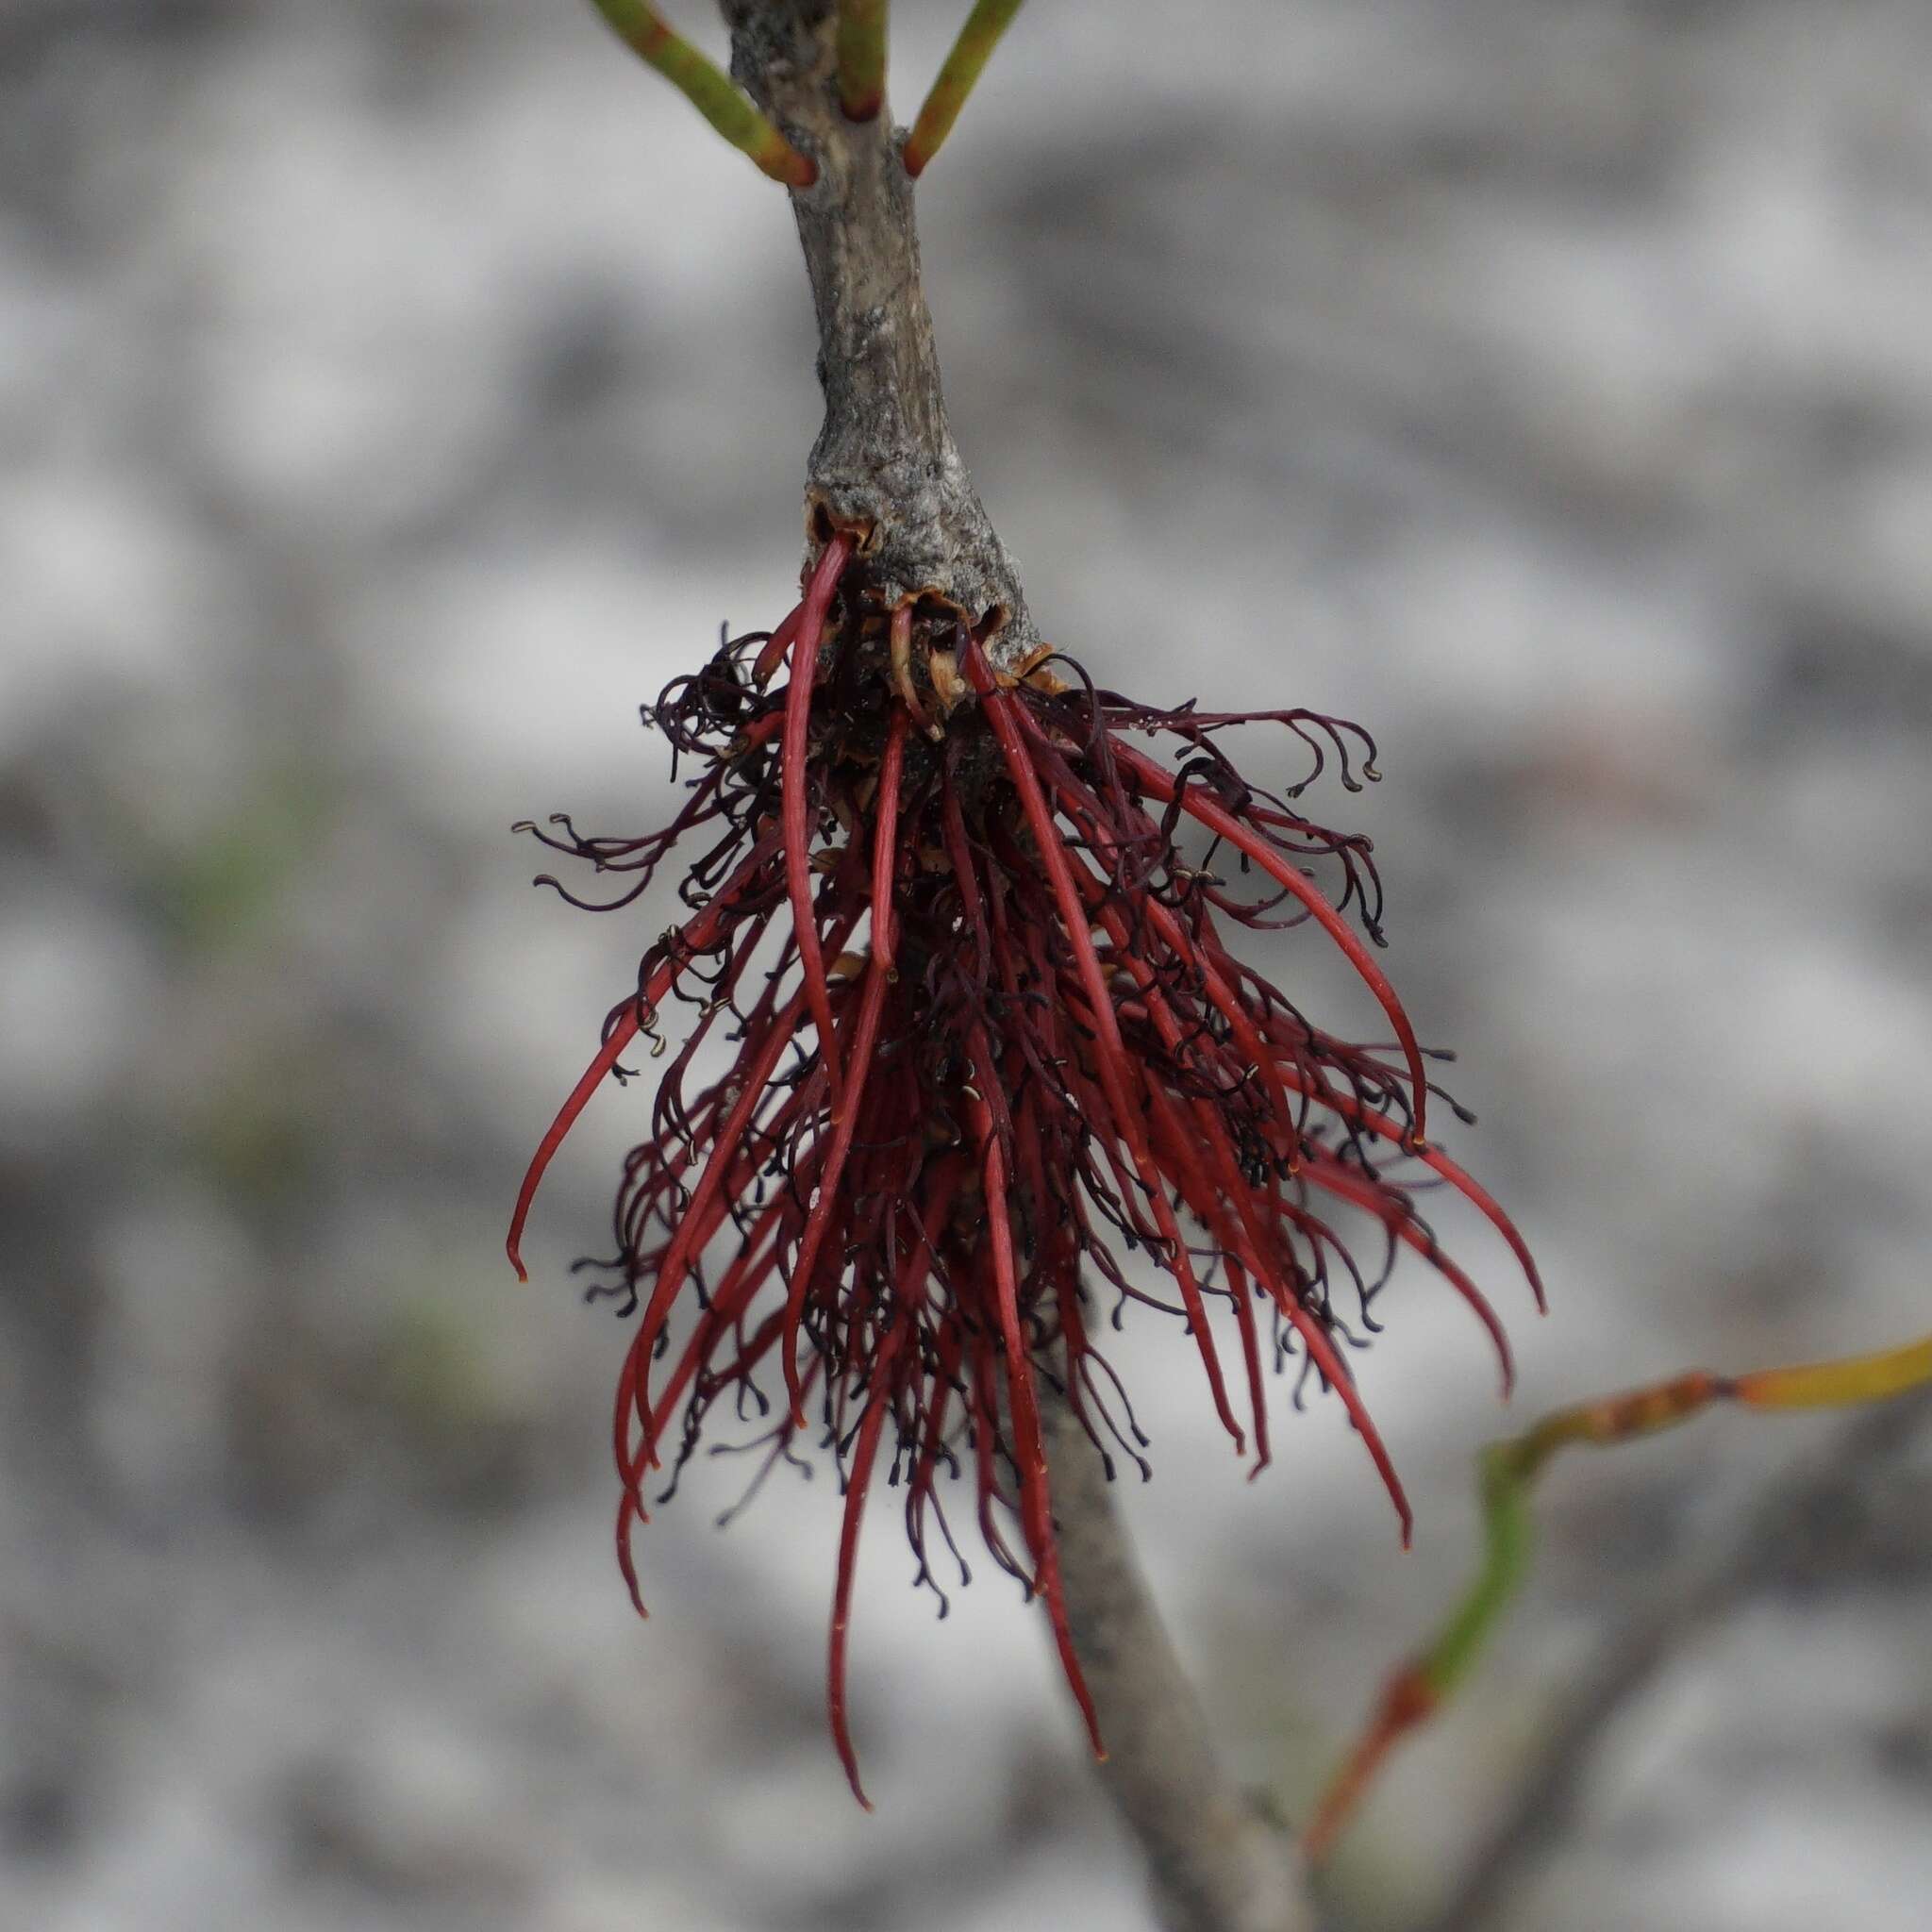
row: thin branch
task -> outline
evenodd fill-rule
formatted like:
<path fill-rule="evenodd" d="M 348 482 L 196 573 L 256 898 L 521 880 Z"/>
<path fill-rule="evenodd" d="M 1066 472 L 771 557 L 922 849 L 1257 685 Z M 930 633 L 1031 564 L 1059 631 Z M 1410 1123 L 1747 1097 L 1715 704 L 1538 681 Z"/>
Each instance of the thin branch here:
<path fill-rule="evenodd" d="M 615 33 L 651 67 L 682 92 L 708 122 L 727 142 L 748 155 L 765 174 L 791 188 L 808 188 L 816 178 L 817 169 L 735 86 L 720 67 L 672 29 L 649 0 L 593 0 Z"/>
<path fill-rule="evenodd" d="M 1022 0 L 978 0 L 923 105 L 904 150 L 905 169 L 915 177 L 921 175 L 943 143 L 999 40 L 1018 10 Z"/>
<path fill-rule="evenodd" d="M 1765 1493 L 1740 1535 L 1610 1644 L 1582 1681 L 1567 1695 L 1530 1762 L 1518 1774 L 1514 1795 L 1490 1828 L 1450 1897 L 1418 1927 L 1418 1932 L 1473 1932 L 1496 1921 L 1511 1895 L 1574 1828 L 1590 1772 L 1616 1720 L 1684 1650 L 1759 1591 L 1802 1569 L 1844 1567 L 1832 1553 L 1843 1542 L 1844 1524 L 1870 1511 L 1870 1498 L 1932 1420 L 1932 1386 L 1928 1384 L 1857 1416 Z"/>
<path fill-rule="evenodd" d="M 1467 1591 L 1424 1649 L 1394 1670 L 1384 1689 L 1375 1715 L 1329 1786 L 1306 1840 L 1307 1854 L 1318 1864 L 1352 1820 L 1366 1790 L 1394 1745 L 1435 1715 L 1474 1669 L 1526 1574 L 1534 1548 L 1533 1491 L 1544 1469 L 1562 1449 L 1574 1446 L 1607 1447 L 1677 1427 L 1714 1404 L 1726 1402 L 1761 1411 L 1801 1410 L 1884 1402 L 1932 1381 L 1932 1335 L 1896 1348 L 1869 1355 L 1725 1377 L 1698 1370 L 1637 1391 L 1558 1408 L 1519 1436 L 1488 1444 L 1477 1460 L 1485 1535 L 1484 1558 Z"/>
<path fill-rule="evenodd" d="M 1066 1613 L 1108 1755 L 1099 1769 L 1103 1782 L 1147 1859 L 1165 1932 L 1311 1932 L 1316 1923 L 1306 1890 L 1302 1864 L 1290 1839 L 1230 1781 L 1215 1752 L 1203 1713 L 1141 1576 L 1101 1458 L 1065 1396 L 1041 1382 L 1041 1407 Z"/>

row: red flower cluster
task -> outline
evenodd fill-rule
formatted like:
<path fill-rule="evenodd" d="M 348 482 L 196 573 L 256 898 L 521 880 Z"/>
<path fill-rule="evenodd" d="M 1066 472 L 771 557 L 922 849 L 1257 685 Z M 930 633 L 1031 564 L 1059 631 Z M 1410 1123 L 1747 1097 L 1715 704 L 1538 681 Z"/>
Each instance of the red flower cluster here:
<path fill-rule="evenodd" d="M 1374 749 L 1358 728 L 1300 710 L 1235 715 L 1149 708 L 1096 688 L 1058 658 L 998 670 L 957 611 L 930 598 L 888 608 L 846 533 L 825 541 L 802 601 L 774 633 L 738 640 L 663 694 L 655 720 L 699 771 L 673 824 L 643 840 L 583 838 L 563 819 L 543 841 L 629 881 L 614 906 L 632 904 L 675 851 L 691 917 L 658 941 L 527 1171 L 508 1241 L 512 1262 L 540 1177 L 585 1102 L 675 995 L 696 1014 L 658 1088 L 650 1137 L 626 1159 L 605 1288 L 641 1314 L 617 1391 L 618 1551 L 635 1598 L 630 1536 L 667 1448 L 680 1468 L 722 1402 L 739 1418 L 771 1412 L 764 1382 L 783 1391 L 765 1467 L 816 1426 L 839 1461 L 846 1491 L 831 1635 L 830 1719 L 855 1792 L 859 1784 L 843 1709 L 845 1637 L 858 1531 L 884 1443 L 924 1583 L 933 1527 L 952 1545 L 941 1478 L 970 1469 L 981 1533 L 992 1557 L 1043 1598 L 1071 1686 L 1094 1727 L 1061 1600 L 1039 1403 L 1042 1384 L 1058 1391 L 1099 1446 L 1141 1464 L 1144 1439 L 1092 1336 L 1096 1283 L 1182 1317 L 1223 1425 L 1268 1461 L 1267 1371 L 1292 1358 L 1340 1395 L 1408 1527 L 1402 1489 L 1336 1343 L 1354 1340 L 1337 1300 L 1345 1291 L 1363 1324 L 1397 1250 L 1413 1248 L 1473 1306 L 1508 1365 L 1501 1326 L 1471 1279 L 1438 1245 L 1397 1171 L 1430 1168 L 1495 1224 L 1536 1286 L 1530 1255 L 1492 1198 L 1424 1139 L 1430 1085 L 1408 1017 L 1344 913 L 1378 941 L 1380 892 L 1367 841 L 1320 829 L 1291 804 L 1245 781 L 1217 742 L 1233 724 L 1274 723 L 1356 790 Z M 1356 1046 L 1321 1031 L 1224 943 L 1224 924 L 1261 928 L 1317 924 L 1382 1004 L 1397 1045 Z M 1380 1224 L 1387 1255 L 1365 1273 L 1327 1216 L 1337 1202 Z M 727 1072 L 688 1091 L 695 1058 L 718 1035 L 735 1054 Z M 1216 1347 L 1210 1304 L 1232 1312 L 1243 1396 Z M 1123 1257 L 1141 1249 L 1167 1274 L 1176 1303 L 1157 1298 Z M 1177 769 L 1128 743 L 1131 733 L 1172 741 Z M 1188 821 L 1212 842 L 1191 864 L 1175 842 Z"/>

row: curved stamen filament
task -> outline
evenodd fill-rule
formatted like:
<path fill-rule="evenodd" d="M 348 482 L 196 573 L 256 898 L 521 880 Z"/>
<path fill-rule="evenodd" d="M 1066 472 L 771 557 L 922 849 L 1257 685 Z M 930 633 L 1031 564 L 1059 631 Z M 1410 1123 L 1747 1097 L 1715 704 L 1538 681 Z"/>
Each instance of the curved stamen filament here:
<path fill-rule="evenodd" d="M 1064 847 L 1010 713 L 1014 700 L 996 687 L 978 644 L 973 641 L 968 646 L 968 670 L 1011 776 L 1058 906 L 1063 929 L 1098 1030 L 1095 1066 L 1118 1131 L 1126 1140 L 1161 1235 L 1168 1245 L 1170 1263 L 1193 1326 L 1220 1418 L 1241 1454 L 1245 1449 L 1244 1434 L 1235 1420 L 1189 1255 L 1150 1158 L 1141 1123 L 1127 1101 L 1124 1071 L 1129 1063 Z"/>
<path fill-rule="evenodd" d="M 844 1112 L 836 1118 L 824 1167 L 791 1273 L 786 1307 L 782 1363 L 795 1424 L 805 1425 L 802 1390 L 797 1362 L 797 1341 L 805 1305 L 823 1241 L 836 1207 L 842 1206 L 838 1187 L 850 1151 L 873 1057 L 890 978 L 884 967 L 874 958 L 868 970 L 854 1032 L 853 1080 Z"/>
<path fill-rule="evenodd" d="M 1082 1713 L 1095 1757 L 1106 1758 L 1096 1712 L 1074 1649 L 1062 1590 L 1048 1492 L 1048 1475 L 1031 1365 L 1020 1326 L 1014 1250 L 1008 1212 L 1004 1157 L 986 1102 L 974 1096 L 968 1101 L 968 1115 L 978 1149 L 987 1224 L 984 1250 L 991 1264 L 998 1325 L 1005 1356 L 1007 1392 L 1020 1487 L 1022 1520 L 1035 1559 L 1037 1586 L 1046 1605 L 1063 1669 Z M 975 1076 L 988 1089 L 995 1083 L 993 1069 L 976 1053 Z"/>
<path fill-rule="evenodd" d="M 1407 1059 L 1412 1085 L 1415 1121 L 1412 1139 L 1418 1144 L 1424 1141 L 1427 1079 L 1420 1049 L 1407 1013 L 1389 980 L 1339 913 L 1308 880 L 1216 801 L 1202 795 L 1199 787 L 1184 785 L 1145 756 L 1116 741 L 1110 745 L 1116 757 L 1146 790 L 1168 804 L 1178 800 L 1182 809 L 1248 857 L 1306 906 L 1346 957 L 1389 1017 Z"/>
<path fill-rule="evenodd" d="M 781 778 L 787 885 L 804 982 L 830 1088 L 834 1117 L 842 1110 L 843 1090 L 810 880 L 810 816 L 808 764 L 811 696 L 825 618 L 851 548 L 851 538 L 840 531 L 829 540 L 811 575 L 791 650 L 791 677 L 787 698 L 781 753 Z"/>
<path fill-rule="evenodd" d="M 899 807 L 908 722 L 907 712 L 895 708 L 891 713 L 874 803 L 875 815 L 871 882 L 871 954 L 889 974 L 894 971 L 892 891 L 898 858 L 897 839 Z"/>
<path fill-rule="evenodd" d="M 505 1247 L 520 1282 L 529 1279 L 521 1257 L 521 1241 L 528 1212 L 549 1163 L 585 1107 L 641 1027 L 642 1011 L 657 1008 L 668 992 L 685 960 L 708 949 L 714 941 L 734 901 L 770 856 L 770 846 L 763 841 L 741 864 L 714 900 L 686 924 L 639 993 L 630 1001 L 542 1138 L 522 1181 Z"/>
<path fill-rule="evenodd" d="M 889 628 L 889 667 L 893 689 L 916 725 L 937 742 L 943 737 L 942 727 L 930 718 L 918 695 L 913 676 L 911 651 L 912 603 L 909 599 L 893 608 Z"/>

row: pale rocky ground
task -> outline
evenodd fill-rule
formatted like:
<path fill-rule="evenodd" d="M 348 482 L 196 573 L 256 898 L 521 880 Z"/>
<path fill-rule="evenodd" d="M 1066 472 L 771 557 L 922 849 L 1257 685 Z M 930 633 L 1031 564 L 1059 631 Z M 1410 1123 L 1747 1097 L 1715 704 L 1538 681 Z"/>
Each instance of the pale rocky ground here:
<path fill-rule="evenodd" d="M 614 829 L 654 823 L 671 792 L 634 708 L 732 624 L 770 621 L 794 580 L 800 462 L 816 423 L 807 309 L 782 199 L 565 0 L 8 0 L 0 10 L 0 1924 L 37 1932 L 1129 1928 L 1149 1924 L 1134 1868 L 1091 1793 L 1039 1627 L 1009 1587 L 981 1581 L 939 1625 L 880 1507 L 856 1624 L 856 1718 L 879 1812 L 854 1809 L 824 1736 L 820 1676 L 832 1562 L 830 1483 L 780 1486 L 724 1536 L 724 1470 L 652 1524 L 642 1550 L 654 1620 L 635 1624 L 609 1559 L 604 1417 L 623 1334 L 568 1291 L 638 1103 L 606 1103 L 556 1172 L 519 1291 L 497 1245 L 517 1171 L 653 924 L 584 919 L 532 892 L 509 821 L 564 806 Z M 1530 1232 L 1556 1303 L 1538 1324 L 1492 1245 L 1465 1243 L 1515 1319 L 1527 1409 L 1703 1359 L 1728 1366 L 1870 1346 L 1925 1327 L 1932 1204 L 1932 11 L 1911 0 L 1224 0 L 1209 8 L 1037 0 L 924 192 L 928 269 L 959 435 L 1051 636 L 1146 695 L 1316 704 L 1376 730 L 1387 781 L 1328 811 L 1377 833 L 1392 898 L 1392 969 L 1485 1124 L 1459 1143 Z M 1838 1540 L 1674 1659 L 1591 1759 L 1578 1821 L 1493 1924 L 1559 1932 L 1915 1932 L 1932 1895 L 1932 1464 L 1922 1442 Z M 1505 1425 L 1479 1337 L 1417 1275 L 1362 1374 L 1421 1506 L 1411 1557 L 1334 1414 L 1284 1424 L 1276 1468 L 1250 1487 L 1215 1432 L 1188 1348 L 1143 1323 L 1120 1354 L 1157 1435 L 1157 1479 L 1131 1503 L 1149 1562 L 1241 1773 L 1299 1811 L 1387 1664 L 1441 1606 L 1471 1554 L 1470 1451 Z M 1554 1480 L 1541 1569 L 1475 1690 L 1393 1774 L 1337 1872 L 1350 1926 L 1407 1926 L 1445 1892 L 1567 1681 L 1684 1576 L 1824 1430 L 1728 1417 Z M 965 0 L 899 7 L 903 108 Z M 1291 943 L 1273 964 L 1337 1024 L 1371 1024 L 1341 977 Z"/>

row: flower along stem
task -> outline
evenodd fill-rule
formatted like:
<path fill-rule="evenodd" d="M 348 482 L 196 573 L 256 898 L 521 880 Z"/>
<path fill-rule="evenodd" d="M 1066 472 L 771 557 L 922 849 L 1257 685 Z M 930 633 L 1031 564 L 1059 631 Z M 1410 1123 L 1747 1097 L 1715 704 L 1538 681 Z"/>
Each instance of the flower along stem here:
<path fill-rule="evenodd" d="M 714 130 L 731 145 L 746 154 L 767 175 L 795 190 L 810 187 L 818 171 L 811 158 L 798 152 L 715 63 L 670 26 L 650 0 L 593 0 L 615 33 L 651 67 L 685 94 Z"/>
<path fill-rule="evenodd" d="M 1483 1559 L 1471 1585 L 1431 1640 L 1388 1677 L 1372 1721 L 1330 1780 L 1304 1842 L 1307 1858 L 1319 1863 L 1352 1822 L 1369 1787 L 1397 1742 L 1434 1717 L 1471 1673 L 1526 1574 L 1534 1551 L 1533 1490 L 1551 1459 L 1566 1446 L 1610 1446 L 1678 1426 L 1715 1403 L 1729 1401 L 1761 1411 L 1829 1408 L 1885 1401 L 1932 1381 L 1932 1335 L 1893 1349 L 1859 1357 L 1771 1370 L 1732 1377 L 1695 1371 L 1648 1387 L 1556 1410 L 1522 1435 L 1491 1443 L 1478 1456 L 1477 1474 L 1484 1529 Z"/>
<path fill-rule="evenodd" d="M 1111 1475 L 1120 1458 L 1145 1472 L 1144 1439 L 1101 1342 L 1130 1303 L 1177 1317 L 1235 1453 L 1268 1461 L 1272 1372 L 1339 1397 L 1408 1532 L 1407 1502 L 1352 1369 L 1395 1256 L 1412 1252 L 1474 1309 L 1508 1371 L 1501 1323 L 1424 1220 L 1414 1188 L 1443 1183 L 1483 1212 L 1541 1297 L 1526 1245 L 1496 1203 L 1422 1134 L 1430 1073 L 1408 1017 L 1363 943 L 1380 940 L 1380 892 L 1366 841 L 1316 824 L 1295 801 L 1322 772 L 1356 787 L 1374 772 L 1374 744 L 1354 726 L 1303 710 L 1241 715 L 1145 706 L 1096 688 L 1065 658 L 1000 670 L 949 601 L 899 598 L 857 533 L 835 529 L 818 549 L 795 608 L 669 687 L 650 714 L 690 775 L 672 824 L 641 838 L 586 837 L 565 819 L 535 836 L 625 888 L 589 907 L 625 908 L 669 866 L 691 915 L 660 935 L 529 1165 L 509 1234 L 515 1260 L 538 1181 L 588 1100 L 640 1038 L 669 1045 L 665 1022 L 679 1005 L 691 1017 L 657 1087 L 649 1135 L 626 1158 L 596 1292 L 635 1319 L 612 1414 L 620 1563 L 635 1595 L 632 1536 L 701 1445 L 762 1448 L 761 1470 L 816 1445 L 838 1468 L 847 1494 L 835 1581 L 827 1699 L 839 1755 L 860 1793 L 845 1678 L 863 1502 L 890 1469 L 921 1582 L 944 1601 L 934 1539 L 955 1553 L 946 1497 L 963 1486 L 990 1555 L 1041 1602 L 1096 1754 L 1106 1745 L 1064 1595 L 1041 1415 L 1063 1408 Z M 1397 1046 L 1355 1045 L 1312 1024 L 1276 986 L 1230 952 L 1223 927 L 1291 927 L 1341 953 L 1383 1008 Z M 1241 773 L 1220 741 L 1238 725 L 1271 726 L 1303 756 L 1304 774 L 1270 791 Z M 1380 1263 L 1357 1258 L 1347 1225 L 1374 1230 Z M 1125 741 L 1169 744 L 1172 763 Z"/>
<path fill-rule="evenodd" d="M 945 141 L 992 52 L 1019 8 L 1022 0 L 977 0 L 923 105 L 904 149 L 905 170 L 915 178 L 921 175 Z"/>

